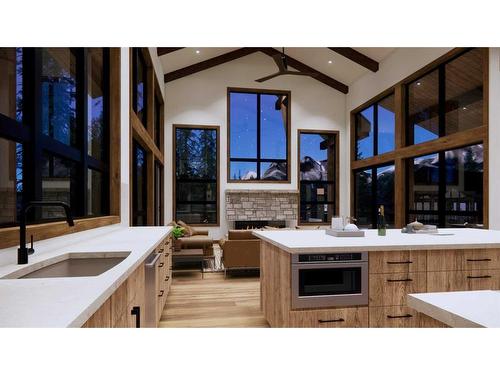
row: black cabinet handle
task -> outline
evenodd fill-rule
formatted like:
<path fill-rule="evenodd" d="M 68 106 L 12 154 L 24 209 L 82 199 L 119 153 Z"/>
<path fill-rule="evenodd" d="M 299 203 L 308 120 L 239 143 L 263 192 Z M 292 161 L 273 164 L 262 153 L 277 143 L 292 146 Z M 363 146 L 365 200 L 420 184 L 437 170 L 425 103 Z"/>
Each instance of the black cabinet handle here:
<path fill-rule="evenodd" d="M 170 276 L 166 276 L 165 281 L 168 281 L 170 278 Z"/>
<path fill-rule="evenodd" d="M 136 319 L 136 328 L 140 328 L 141 327 L 140 320 L 140 306 L 134 306 L 131 311 L 131 315 L 135 315 Z"/>
<path fill-rule="evenodd" d="M 493 276 L 487 275 L 483 275 L 481 276 L 467 276 L 468 279 L 483 279 L 490 278 Z"/>
<path fill-rule="evenodd" d="M 162 261 L 161 264 L 160 262 L 158 267 L 161 268 L 165 265 L 164 264 Z"/>
<path fill-rule="evenodd" d="M 157 252 L 159 253 L 163 253 L 164 251 L 164 249 L 162 248 Z"/>
<path fill-rule="evenodd" d="M 325 320 L 319 319 L 318 321 L 319 323 L 323 323 L 338 322 L 342 322 L 346 321 L 342 318 L 337 319 Z"/>
<path fill-rule="evenodd" d="M 162 297 L 164 294 L 164 290 L 161 290 L 159 295 L 158 296 L 158 297 Z"/>
<path fill-rule="evenodd" d="M 414 316 L 410 314 L 405 314 L 403 315 L 387 315 L 387 318 L 390 319 L 395 319 L 406 318 L 410 318 Z"/>
<path fill-rule="evenodd" d="M 407 279 L 387 279 L 387 282 L 410 282 L 414 280 L 410 278 L 405 278 Z"/>
<path fill-rule="evenodd" d="M 166 252 L 165 257 L 167 257 L 171 254 L 169 253 L 167 253 Z"/>
<path fill-rule="evenodd" d="M 468 262 L 481 262 L 486 261 L 488 262 L 492 260 L 489 258 L 483 258 L 481 259 L 467 259 Z"/>
<path fill-rule="evenodd" d="M 411 264 L 414 262 L 410 261 L 387 261 L 386 263 L 390 265 L 405 264 Z"/>

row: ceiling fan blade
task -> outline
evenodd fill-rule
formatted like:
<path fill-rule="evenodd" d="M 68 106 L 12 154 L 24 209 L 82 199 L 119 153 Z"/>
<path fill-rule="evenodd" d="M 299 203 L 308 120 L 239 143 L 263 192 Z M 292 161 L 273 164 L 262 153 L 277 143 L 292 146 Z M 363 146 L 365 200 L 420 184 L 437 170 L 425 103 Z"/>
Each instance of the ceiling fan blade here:
<path fill-rule="evenodd" d="M 263 82 L 276 77 L 287 73 L 285 72 L 278 72 L 273 74 L 254 80 L 257 82 Z"/>
<path fill-rule="evenodd" d="M 272 56 L 272 57 L 278 67 L 278 68 L 280 72 L 284 72 L 287 70 L 284 59 L 282 54 L 276 54 Z"/>

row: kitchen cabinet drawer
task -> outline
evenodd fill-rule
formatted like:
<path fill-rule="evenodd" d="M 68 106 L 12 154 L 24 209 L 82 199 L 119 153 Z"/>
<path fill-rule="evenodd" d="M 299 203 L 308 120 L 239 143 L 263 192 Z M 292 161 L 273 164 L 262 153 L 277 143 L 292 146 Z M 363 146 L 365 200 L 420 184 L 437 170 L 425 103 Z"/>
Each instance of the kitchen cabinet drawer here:
<path fill-rule="evenodd" d="M 467 250 L 448 250 L 440 251 L 436 250 L 428 251 L 427 259 L 428 265 L 428 271 L 443 271 L 466 270 L 499 269 L 500 269 L 500 249 L 469 249 Z"/>
<path fill-rule="evenodd" d="M 427 275 L 427 291 L 430 292 L 466 291 L 479 290 L 487 290 L 491 289 L 495 290 L 500 289 L 500 270 L 474 270 L 472 271 L 452 271 L 430 272 Z"/>
<path fill-rule="evenodd" d="M 396 306 L 406 305 L 406 298 L 407 294 L 425 292 L 426 290 L 426 272 L 416 272 L 412 273 L 380 274 L 373 274 L 369 275 L 369 307 Z"/>
<path fill-rule="evenodd" d="M 82 327 L 83 328 L 112 328 L 111 305 L 111 298 L 108 298 L 104 304 L 92 315 Z"/>
<path fill-rule="evenodd" d="M 352 308 L 331 309 L 321 310 L 300 310 L 290 311 L 289 316 L 290 319 L 289 324 L 290 327 L 305 328 L 368 328 L 368 307 L 354 307 Z"/>
<path fill-rule="evenodd" d="M 421 328 L 450 328 L 450 327 L 443 323 L 429 316 L 422 313 L 419 313 L 420 325 Z"/>
<path fill-rule="evenodd" d="M 378 252 L 369 252 L 369 273 L 372 274 L 397 273 L 402 273 L 426 271 L 426 264 L 427 260 L 426 251 L 386 251 Z"/>
<path fill-rule="evenodd" d="M 420 317 L 418 312 L 406 306 L 393 306 L 389 307 L 369 307 L 369 324 L 370 328 L 415 328 L 420 326 Z"/>

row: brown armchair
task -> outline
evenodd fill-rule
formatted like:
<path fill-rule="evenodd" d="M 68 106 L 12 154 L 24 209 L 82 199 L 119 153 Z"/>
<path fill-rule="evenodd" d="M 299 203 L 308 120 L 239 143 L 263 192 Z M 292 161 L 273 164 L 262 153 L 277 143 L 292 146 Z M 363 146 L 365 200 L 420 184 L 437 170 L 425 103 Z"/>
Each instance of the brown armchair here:
<path fill-rule="evenodd" d="M 185 224 L 180 221 L 176 224 L 184 228 L 185 232 L 185 236 L 179 238 L 174 241 L 174 250 L 178 251 L 182 249 L 203 249 L 203 253 L 205 257 L 213 257 L 213 239 L 209 234 L 208 230 L 198 230 Z"/>
<path fill-rule="evenodd" d="M 237 269 L 260 269 L 260 240 L 254 236 L 251 230 L 230 230 L 226 239 L 220 240 L 220 245 L 223 251 L 222 260 L 225 271 Z"/>

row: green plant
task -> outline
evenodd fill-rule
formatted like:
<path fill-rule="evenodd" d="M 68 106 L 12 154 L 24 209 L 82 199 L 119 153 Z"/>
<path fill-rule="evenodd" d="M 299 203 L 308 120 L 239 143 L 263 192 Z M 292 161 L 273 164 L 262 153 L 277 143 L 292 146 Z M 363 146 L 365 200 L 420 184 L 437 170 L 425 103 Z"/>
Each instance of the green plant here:
<path fill-rule="evenodd" d="M 184 235 L 184 228 L 179 226 L 178 226 L 173 229 L 172 234 L 173 235 L 176 240 Z"/>

